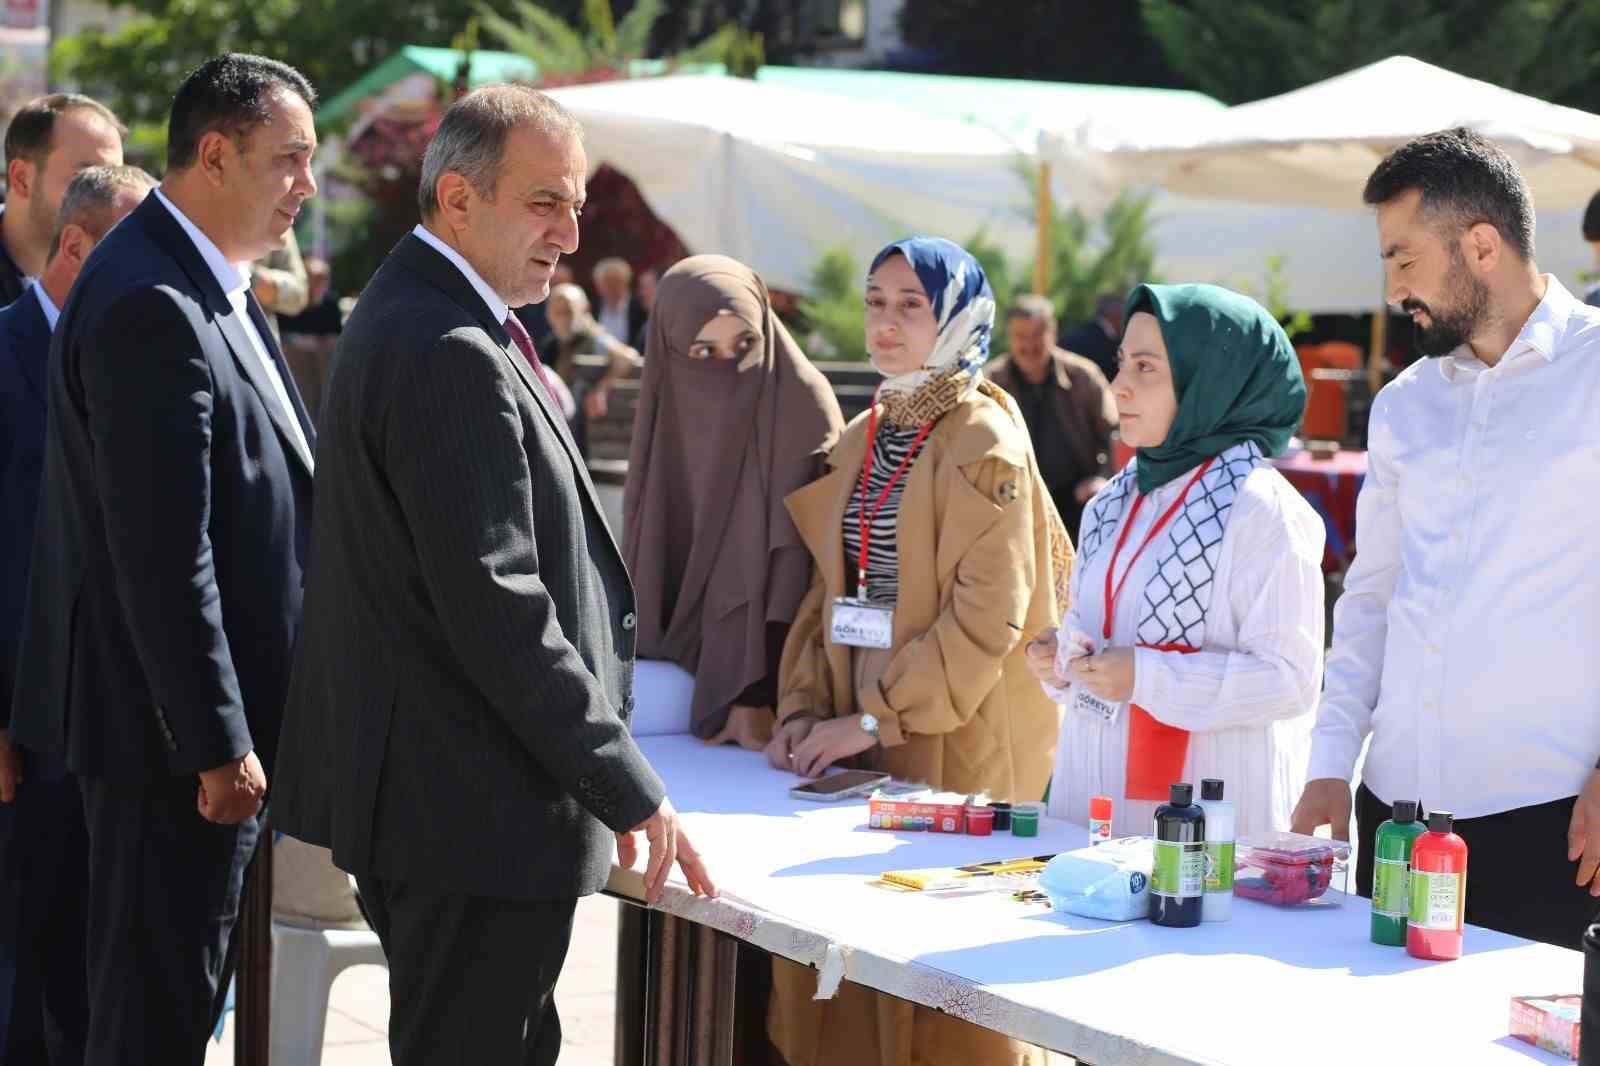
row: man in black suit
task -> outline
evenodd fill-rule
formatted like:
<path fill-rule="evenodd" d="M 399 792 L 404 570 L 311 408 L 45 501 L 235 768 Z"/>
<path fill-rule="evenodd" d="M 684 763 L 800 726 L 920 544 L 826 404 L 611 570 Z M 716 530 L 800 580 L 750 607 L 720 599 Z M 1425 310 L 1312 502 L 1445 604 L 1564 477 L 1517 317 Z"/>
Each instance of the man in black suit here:
<path fill-rule="evenodd" d="M 450 107 L 424 157 L 420 195 L 423 223 L 399 243 L 364 291 L 341 336 L 322 414 L 323 434 L 305 628 L 296 656 L 274 799 L 274 824 L 302 840 L 332 848 L 336 864 L 353 873 L 390 964 L 391 1052 L 397 1065 L 555 1063 L 561 1028 L 550 996 L 567 951 L 577 898 L 604 886 L 615 840 L 623 864 L 633 865 L 637 830 L 649 838 L 646 898 L 657 900 L 674 857 L 695 890 L 714 891 L 656 776 L 629 734 L 636 618 L 630 579 L 537 353 L 510 307 L 545 298 L 558 257 L 576 249 L 587 167 L 576 123 L 558 104 L 530 88 L 506 85 L 479 89 Z"/>
<path fill-rule="evenodd" d="M 99 102 L 80 94 L 56 93 L 30 100 L 12 118 L 4 138 L 7 184 L 6 204 L 0 210 L 0 305 L 8 305 L 20 297 L 28 279 L 40 276 L 53 238 L 65 187 L 77 172 L 91 165 L 119 165 L 123 163 L 122 138 L 127 132 L 115 115 Z"/>
<path fill-rule="evenodd" d="M 14 706 L 13 736 L 30 749 L 61 753 L 80 781 L 90 841 L 87 1064 L 199 1065 L 225 992 L 244 873 L 254 854 L 298 626 L 311 500 L 314 437 L 293 382 L 240 267 L 281 243 L 304 199 L 314 194 L 312 88 L 296 70 L 270 59 L 229 54 L 206 62 L 184 81 L 171 105 L 166 179 L 91 255 L 57 326 L 49 367 L 47 444 Z"/>
<path fill-rule="evenodd" d="M 18 300 L 0 312 L 0 880 L 0 958 L 14 967 L 10 995 L 0 998 L 0 1063 L 81 1064 L 88 1011 L 84 965 L 87 840 L 80 790 L 56 754 L 28 752 L 11 743 L 9 732 L 18 623 L 23 613 L 46 429 L 46 376 L 51 335 L 74 282 L 98 240 L 142 201 L 156 181 L 138 167 L 98 166 L 80 171 L 65 191 L 57 232 L 42 275 Z"/>

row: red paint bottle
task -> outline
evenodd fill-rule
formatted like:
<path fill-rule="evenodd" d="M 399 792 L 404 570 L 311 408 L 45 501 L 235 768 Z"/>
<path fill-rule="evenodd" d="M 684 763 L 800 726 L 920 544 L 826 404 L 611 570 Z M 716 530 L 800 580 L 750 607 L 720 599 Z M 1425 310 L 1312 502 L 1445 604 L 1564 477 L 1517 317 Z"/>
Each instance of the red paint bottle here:
<path fill-rule="evenodd" d="M 1453 814 L 1435 810 L 1428 817 L 1428 831 L 1416 839 L 1411 856 L 1410 889 L 1410 910 L 1407 927 L 1407 951 L 1413 957 L 1432 960 L 1451 960 L 1459 958 L 1462 952 L 1462 931 L 1465 899 L 1468 849 L 1462 838 L 1453 832 Z"/>

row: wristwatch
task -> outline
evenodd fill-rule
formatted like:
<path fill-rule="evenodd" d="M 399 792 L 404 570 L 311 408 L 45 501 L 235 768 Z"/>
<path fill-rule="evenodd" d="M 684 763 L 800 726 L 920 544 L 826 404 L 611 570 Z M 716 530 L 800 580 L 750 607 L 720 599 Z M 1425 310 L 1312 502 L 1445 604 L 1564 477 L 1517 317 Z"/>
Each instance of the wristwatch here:
<path fill-rule="evenodd" d="M 874 738 L 879 737 L 879 723 L 877 718 L 872 714 L 863 712 L 860 716 L 860 723 L 862 730 Z"/>

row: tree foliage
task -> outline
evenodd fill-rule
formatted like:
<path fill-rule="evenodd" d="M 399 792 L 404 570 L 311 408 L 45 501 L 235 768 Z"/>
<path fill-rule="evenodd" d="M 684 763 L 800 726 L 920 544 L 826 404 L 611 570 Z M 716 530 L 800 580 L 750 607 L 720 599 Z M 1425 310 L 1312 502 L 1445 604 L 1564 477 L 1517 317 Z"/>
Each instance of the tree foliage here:
<path fill-rule="evenodd" d="M 610 0 L 583 0 L 581 25 L 569 22 L 546 6 L 527 0 L 510 0 L 516 18 L 507 17 L 485 2 L 477 5 L 483 28 L 506 48 L 526 55 L 534 61 L 543 77 L 581 74 L 596 70 L 625 68 L 630 61 L 645 57 L 649 52 L 652 29 L 664 11 L 663 0 L 638 0 L 626 15 L 616 20 Z"/>
<path fill-rule="evenodd" d="M 208 58 L 226 50 L 253 52 L 290 62 L 307 75 L 325 99 L 347 87 L 383 59 L 406 44 L 447 46 L 471 16 L 475 0 L 251 0 L 130 0 L 138 15 L 112 33 L 92 30 L 60 40 L 51 53 L 55 74 L 106 101 L 131 123 L 164 125 L 174 90 L 186 74 Z"/>
<path fill-rule="evenodd" d="M 1194 88 L 1232 104 L 1278 95 L 1394 55 L 1406 55 L 1510 89 L 1588 110 L 1600 110 L 1600 87 L 1594 78 L 1600 41 L 1600 5 L 1582 0 L 1140 0 L 1145 24 L 1173 70 Z"/>

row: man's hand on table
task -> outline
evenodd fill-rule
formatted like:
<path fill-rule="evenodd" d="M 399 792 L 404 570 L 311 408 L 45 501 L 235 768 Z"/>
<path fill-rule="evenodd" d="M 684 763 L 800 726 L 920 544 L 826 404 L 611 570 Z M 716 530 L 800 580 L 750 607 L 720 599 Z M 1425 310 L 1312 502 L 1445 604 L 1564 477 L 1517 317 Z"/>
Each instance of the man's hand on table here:
<path fill-rule="evenodd" d="M 1331 825 L 1334 840 L 1349 841 L 1352 804 L 1349 782 L 1341 779 L 1321 778 L 1307 783 L 1291 817 L 1291 832 L 1312 836 L 1320 825 Z"/>
<path fill-rule="evenodd" d="M 862 728 L 860 714 L 817 723 L 801 743 L 793 749 L 790 766 L 796 774 L 808 778 L 818 777 L 830 766 L 839 761 L 867 751 L 877 743 L 877 737 Z"/>
<path fill-rule="evenodd" d="M 727 743 L 735 743 L 745 750 L 763 752 L 773 740 L 773 729 L 774 713 L 772 707 L 755 707 L 736 704 L 731 707 L 723 729 L 716 735 L 706 740 L 707 745 L 718 746 Z"/>
<path fill-rule="evenodd" d="M 1592 896 L 1600 896 L 1600 767 L 1589 774 L 1576 802 L 1569 826 L 1568 841 L 1568 859 L 1577 863 L 1576 884 L 1588 888 Z"/>
<path fill-rule="evenodd" d="M 677 813 L 665 798 L 656 812 L 631 831 L 616 834 L 619 867 L 631 869 L 638 858 L 637 833 L 643 831 L 648 845 L 649 855 L 644 880 L 645 901 L 652 907 L 659 902 L 671 867 L 675 861 L 684 874 L 689 888 L 696 894 L 713 898 L 719 894 L 698 853 L 682 830 Z"/>
<path fill-rule="evenodd" d="M 772 739 L 764 750 L 769 763 L 773 768 L 788 771 L 793 769 L 795 749 L 805 740 L 818 721 L 815 717 L 808 714 L 799 714 L 792 717 L 777 729 Z"/>

